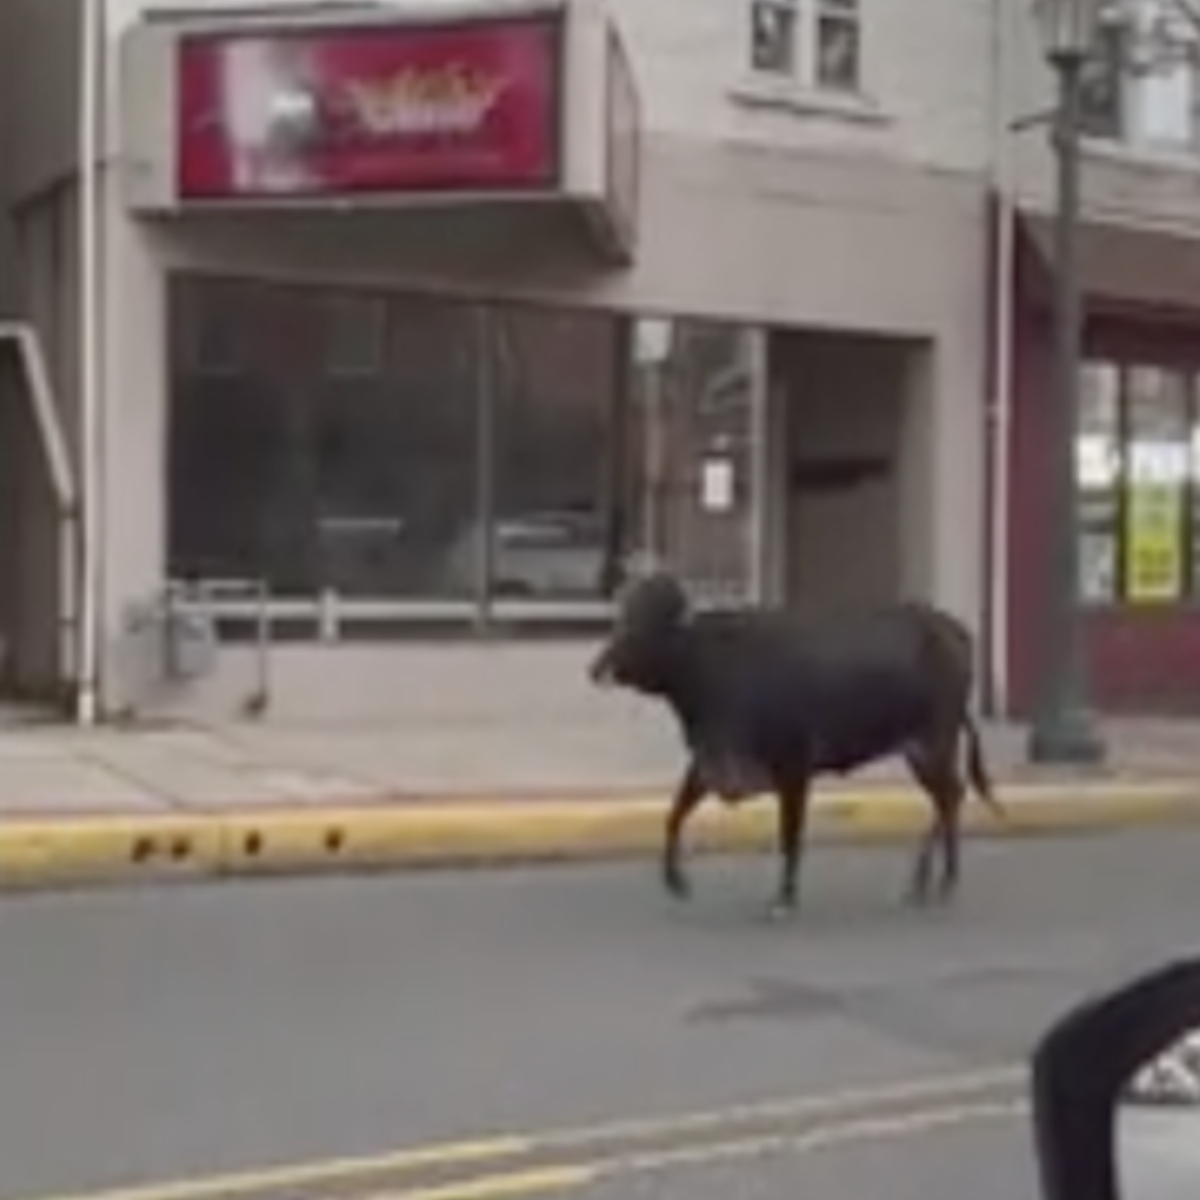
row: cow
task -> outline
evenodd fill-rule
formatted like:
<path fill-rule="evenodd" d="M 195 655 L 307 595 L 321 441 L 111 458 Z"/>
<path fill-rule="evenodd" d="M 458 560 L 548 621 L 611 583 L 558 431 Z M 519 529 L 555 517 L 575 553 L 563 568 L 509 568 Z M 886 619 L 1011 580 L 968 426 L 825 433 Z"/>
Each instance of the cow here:
<path fill-rule="evenodd" d="M 690 815 L 710 792 L 730 804 L 771 791 L 777 796 L 781 876 L 771 911 L 778 915 L 795 909 L 811 782 L 820 774 L 843 774 L 898 753 L 933 804 L 932 820 L 918 847 L 906 896 L 914 904 L 929 901 L 935 853 L 940 849 L 941 869 L 935 899 L 946 903 L 957 890 L 960 872 L 960 811 L 967 791 L 960 762 L 961 738 L 966 741 L 966 776 L 979 798 L 1002 820 L 1006 813 L 994 796 L 977 727 L 971 713 L 973 638 L 959 620 L 929 603 L 899 601 L 806 621 L 782 608 L 744 608 L 694 613 L 681 583 L 668 572 L 656 572 L 631 582 L 620 600 L 613 630 L 590 664 L 589 676 L 597 686 L 622 686 L 665 701 L 675 715 L 689 756 L 667 817 L 661 867 L 664 886 L 677 898 L 686 899 L 691 889 L 681 859 L 682 832 Z"/>

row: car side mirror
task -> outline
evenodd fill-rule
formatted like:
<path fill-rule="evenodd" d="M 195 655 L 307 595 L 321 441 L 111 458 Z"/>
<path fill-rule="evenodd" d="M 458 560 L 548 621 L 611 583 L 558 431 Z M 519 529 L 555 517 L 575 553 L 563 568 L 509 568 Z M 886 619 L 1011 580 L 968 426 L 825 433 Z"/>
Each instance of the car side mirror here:
<path fill-rule="evenodd" d="M 1200 1196 L 1200 1055 L 1196 1048 L 1196 1031 L 1200 1029 L 1200 957 L 1171 962 L 1067 1013 L 1041 1038 L 1032 1058 L 1033 1123 L 1044 1200 L 1181 1200 Z"/>

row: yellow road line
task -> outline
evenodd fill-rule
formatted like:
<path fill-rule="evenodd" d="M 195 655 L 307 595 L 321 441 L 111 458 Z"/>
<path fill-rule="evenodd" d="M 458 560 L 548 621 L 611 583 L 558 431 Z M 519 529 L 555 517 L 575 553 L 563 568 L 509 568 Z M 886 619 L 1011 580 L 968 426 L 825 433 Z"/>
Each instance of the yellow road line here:
<path fill-rule="evenodd" d="M 700 1132 L 711 1128 L 793 1117 L 814 1117 L 850 1108 L 944 1098 L 1021 1082 L 1025 1077 L 1023 1068 L 1012 1066 L 948 1075 L 933 1076 L 892 1085 L 881 1084 L 794 1097 L 787 1097 L 671 1116 L 617 1120 L 573 1130 L 551 1131 L 530 1137 L 533 1150 L 561 1149 L 608 1140 L 642 1140 Z"/>
<path fill-rule="evenodd" d="M 342 1182 L 350 1183 L 383 1174 L 398 1173 L 439 1166 L 466 1166 L 474 1162 L 519 1156 L 532 1148 L 525 1139 L 514 1136 L 416 1146 L 381 1155 L 341 1158 L 217 1175 L 42 1197 L 38 1200 L 227 1200 L 255 1196 L 277 1189 L 325 1187 Z"/>
<path fill-rule="evenodd" d="M 870 1141 L 897 1140 L 956 1126 L 1012 1118 L 1028 1111 L 1025 1100 L 940 1107 L 896 1116 L 852 1119 L 801 1133 L 762 1135 L 637 1154 L 618 1154 L 599 1159 L 538 1169 L 481 1175 L 451 1183 L 386 1192 L 355 1200 L 500 1200 L 549 1192 L 561 1193 L 588 1187 L 615 1177 L 655 1173 L 686 1167 L 692 1168 L 783 1153 L 802 1154 Z"/>
<path fill-rule="evenodd" d="M 853 1118 L 794 1134 L 779 1133 L 664 1150 L 641 1155 L 615 1156 L 601 1174 L 649 1173 L 685 1166 L 700 1166 L 728 1160 L 756 1157 L 782 1152 L 803 1154 L 823 1149 L 869 1141 L 892 1140 L 954 1126 L 1013 1117 L 1026 1111 L 1028 1105 L 1022 1099 L 947 1106 L 888 1116 Z"/>
<path fill-rule="evenodd" d="M 385 1194 L 369 1200 L 504 1200 L 546 1193 L 563 1193 L 593 1185 L 601 1179 L 603 1172 L 589 1164 L 569 1164 L 560 1166 L 511 1171 L 478 1176 L 445 1184 L 413 1188 Z"/>
<path fill-rule="evenodd" d="M 308 1189 L 364 1183 L 381 1176 L 410 1173 L 426 1168 L 452 1168 L 611 1141 L 646 1141 L 770 1119 L 814 1117 L 857 1107 L 941 1099 L 1018 1082 L 1024 1077 L 1022 1067 L 1000 1066 L 976 1071 L 931 1076 L 894 1084 L 875 1085 L 761 1101 L 668 1116 L 624 1119 L 489 1138 L 424 1144 L 376 1155 L 323 1160 L 217 1175 L 40 1197 L 36 1200 L 248 1200 L 276 1190 Z M 541 1177 L 541 1171 L 523 1173 Z"/>

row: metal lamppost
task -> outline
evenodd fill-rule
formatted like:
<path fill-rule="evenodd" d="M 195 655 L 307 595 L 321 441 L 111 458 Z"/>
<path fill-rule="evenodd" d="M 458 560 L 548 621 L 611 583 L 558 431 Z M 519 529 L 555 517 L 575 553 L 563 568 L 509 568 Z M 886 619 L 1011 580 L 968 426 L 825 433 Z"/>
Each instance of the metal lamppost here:
<path fill-rule="evenodd" d="M 1106 751 L 1086 705 L 1087 687 L 1079 601 L 1079 538 L 1076 472 L 1076 446 L 1083 317 L 1079 271 L 1081 90 L 1083 69 L 1094 47 L 1100 0 L 1034 0 L 1047 58 L 1056 75 L 1058 96 L 1052 136 L 1057 166 L 1058 190 L 1055 237 L 1053 386 L 1046 407 L 1047 522 L 1050 532 L 1036 703 L 1028 745 L 1029 758 L 1036 763 L 1081 764 L 1099 762 Z"/>

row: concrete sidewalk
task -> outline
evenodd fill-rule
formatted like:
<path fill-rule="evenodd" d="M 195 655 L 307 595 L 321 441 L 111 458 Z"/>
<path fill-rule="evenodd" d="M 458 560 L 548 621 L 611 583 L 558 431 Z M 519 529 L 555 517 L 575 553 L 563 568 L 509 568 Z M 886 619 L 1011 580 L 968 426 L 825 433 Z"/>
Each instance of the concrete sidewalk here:
<path fill-rule="evenodd" d="M 364 729 L 287 727 L 269 724 L 83 731 L 53 726 L 13 726 L 0 733 L 0 885 L 79 882 L 136 876 L 217 874 L 550 859 L 649 852 L 659 844 L 664 804 L 683 760 L 673 726 L 652 707 L 610 722 L 511 721 Z M 983 731 L 991 768 L 1012 817 L 1002 831 L 1018 832 L 1200 817 L 1200 732 L 1200 722 L 1141 721 L 1110 724 L 1111 759 L 1103 770 L 1086 774 L 1037 771 L 1023 763 L 1023 730 L 994 724 Z M 812 832 L 818 837 L 908 837 L 928 821 L 927 806 L 900 769 L 890 764 L 819 787 Z M 774 830 L 771 805 L 753 804 L 732 810 L 713 805 L 698 816 L 691 841 L 697 849 L 755 849 L 768 846 Z M 973 803 L 969 825 L 980 832 L 999 831 L 994 817 Z"/>

